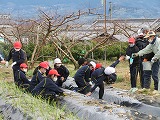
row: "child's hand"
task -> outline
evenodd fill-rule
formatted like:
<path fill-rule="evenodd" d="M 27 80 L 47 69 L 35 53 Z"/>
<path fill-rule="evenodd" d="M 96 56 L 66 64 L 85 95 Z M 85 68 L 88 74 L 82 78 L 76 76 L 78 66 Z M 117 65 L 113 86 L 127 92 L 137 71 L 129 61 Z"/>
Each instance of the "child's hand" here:
<path fill-rule="evenodd" d="M 125 59 L 125 56 L 121 56 L 119 59 L 119 61 L 121 61 Z"/>
<path fill-rule="evenodd" d="M 87 96 L 91 96 L 92 93 L 90 92 L 85 95 Z"/>

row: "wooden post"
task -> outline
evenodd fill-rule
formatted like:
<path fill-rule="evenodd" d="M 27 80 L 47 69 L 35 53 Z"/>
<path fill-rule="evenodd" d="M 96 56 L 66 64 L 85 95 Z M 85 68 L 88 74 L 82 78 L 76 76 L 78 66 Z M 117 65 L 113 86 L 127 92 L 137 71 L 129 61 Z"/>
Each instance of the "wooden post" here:
<path fill-rule="evenodd" d="M 104 36 L 105 36 L 107 31 L 106 22 L 106 0 L 104 0 Z M 107 57 L 106 52 L 107 54 L 106 49 L 106 44 L 105 46 L 105 56 L 104 54 L 105 60 L 105 65 L 106 63 L 106 55 Z"/>

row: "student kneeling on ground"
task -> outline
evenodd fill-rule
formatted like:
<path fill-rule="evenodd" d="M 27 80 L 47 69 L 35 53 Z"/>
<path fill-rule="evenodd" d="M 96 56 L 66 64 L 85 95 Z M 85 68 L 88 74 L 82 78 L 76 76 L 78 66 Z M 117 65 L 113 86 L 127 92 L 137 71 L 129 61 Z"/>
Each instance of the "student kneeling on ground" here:
<path fill-rule="evenodd" d="M 27 79 L 26 74 L 28 67 L 25 63 L 21 63 L 23 64 L 20 64 L 20 70 L 17 70 L 15 74 L 16 77 L 15 82 L 15 83 L 18 87 L 23 88 L 26 90 L 28 90 L 30 85 L 30 81 Z"/>
<path fill-rule="evenodd" d="M 48 64 L 45 63 L 47 62 L 41 62 L 38 67 L 38 70 L 36 74 L 32 77 L 30 87 L 30 91 L 32 91 L 37 84 L 38 84 L 42 81 L 44 76 L 42 75 L 45 74 L 47 69 L 48 69 Z"/>
<path fill-rule="evenodd" d="M 96 65 L 96 63 L 92 61 L 87 65 L 85 65 L 80 68 L 76 73 L 74 77 L 76 83 L 78 87 L 78 92 L 83 93 L 81 94 L 85 94 L 89 92 L 91 87 L 90 83 L 89 85 L 90 79 L 89 81 L 91 71 L 94 69 L 95 69 Z"/>
<path fill-rule="evenodd" d="M 56 83 L 59 87 L 62 87 L 62 84 L 66 81 L 68 76 L 69 76 L 69 70 L 63 65 L 62 64 L 61 60 L 58 58 L 57 57 L 54 61 L 54 69 L 55 69 L 59 72 L 57 73 L 61 76 L 58 76 Z"/>
<path fill-rule="evenodd" d="M 48 69 L 47 67 L 45 75 L 47 76 L 50 70 L 52 69 L 49 65 L 48 61 L 43 61 L 48 65 Z M 33 72 L 33 76 L 34 75 L 38 72 L 39 68 L 39 66 L 37 66 Z"/>
<path fill-rule="evenodd" d="M 91 89 L 89 93 L 86 94 L 86 96 L 90 96 L 94 90 L 98 87 L 100 88 L 99 91 L 99 99 L 103 99 L 102 98 L 104 94 L 104 82 L 102 81 L 106 81 L 108 83 L 114 83 L 116 81 L 117 77 L 116 73 L 115 72 L 115 68 L 118 63 L 123 60 L 124 60 L 124 58 L 126 57 L 122 56 L 110 66 L 105 68 L 104 67 L 100 67 L 93 72 L 91 76 L 91 82 L 92 80 L 95 84 Z"/>
<path fill-rule="evenodd" d="M 52 100 L 56 98 L 56 94 L 59 95 L 63 95 L 63 93 L 64 91 L 55 84 L 55 82 L 57 79 L 57 78 L 59 75 L 57 71 L 58 70 L 53 69 L 49 71 L 48 76 L 41 81 L 33 90 L 32 93 L 34 96 L 37 95 L 41 95 L 43 99 L 44 98 L 47 99 Z"/>

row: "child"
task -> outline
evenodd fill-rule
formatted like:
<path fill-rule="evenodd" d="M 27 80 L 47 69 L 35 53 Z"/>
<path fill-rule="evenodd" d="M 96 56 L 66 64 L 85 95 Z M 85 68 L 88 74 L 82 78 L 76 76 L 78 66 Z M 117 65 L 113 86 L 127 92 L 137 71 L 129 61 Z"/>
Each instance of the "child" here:
<path fill-rule="evenodd" d="M 103 81 L 106 81 L 108 83 L 114 83 L 116 81 L 117 77 L 116 73 L 115 72 L 115 68 L 118 63 L 124 59 L 124 56 L 122 56 L 110 66 L 105 68 L 103 67 L 96 69 L 91 75 L 91 82 L 92 80 L 95 84 L 91 89 L 89 93 L 86 94 L 86 96 L 90 96 L 94 90 L 98 87 L 100 88 L 99 91 L 99 99 L 102 99 L 104 92 L 104 85 Z"/>
<path fill-rule="evenodd" d="M 132 59 L 132 54 L 135 53 L 136 53 L 140 50 L 139 49 L 135 44 L 135 40 L 132 36 L 131 39 L 130 37 L 128 41 L 129 45 L 128 48 L 126 50 L 126 60 L 129 60 L 130 74 L 131 88 L 129 91 L 130 92 L 134 92 L 138 90 L 137 86 L 136 85 L 137 78 L 140 62 L 139 57 L 133 58 Z"/>

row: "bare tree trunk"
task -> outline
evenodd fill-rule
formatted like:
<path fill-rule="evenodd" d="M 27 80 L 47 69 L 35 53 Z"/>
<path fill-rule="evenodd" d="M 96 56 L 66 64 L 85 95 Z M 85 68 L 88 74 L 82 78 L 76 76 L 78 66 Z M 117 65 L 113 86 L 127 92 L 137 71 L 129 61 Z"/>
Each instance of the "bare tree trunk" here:
<path fill-rule="evenodd" d="M 30 68 L 33 68 L 34 66 L 34 60 L 35 56 L 38 46 L 39 45 L 35 45 L 34 50 L 32 54 L 30 66 Z"/>
<path fill-rule="evenodd" d="M 38 25 L 37 32 L 36 45 L 35 44 L 34 50 L 32 54 L 30 66 L 30 68 L 33 68 L 34 66 L 34 60 L 36 52 L 38 48 L 39 40 L 39 27 Z"/>

